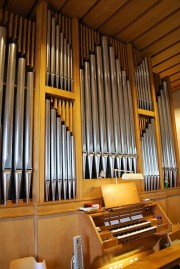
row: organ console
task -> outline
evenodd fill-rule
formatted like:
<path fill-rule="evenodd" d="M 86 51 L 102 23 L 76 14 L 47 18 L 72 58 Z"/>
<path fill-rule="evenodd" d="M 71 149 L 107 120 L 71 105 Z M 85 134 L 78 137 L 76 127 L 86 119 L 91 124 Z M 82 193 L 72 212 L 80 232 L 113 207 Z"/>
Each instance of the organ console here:
<path fill-rule="evenodd" d="M 110 208 L 106 205 L 107 199 L 103 195 L 107 195 L 106 191 L 102 194 L 105 202 L 106 208 L 89 213 L 79 212 L 80 233 L 82 237 L 84 248 L 84 256 L 85 268 L 95 269 L 96 268 L 107 269 L 124 268 L 131 265 L 145 257 L 161 250 L 161 242 L 165 237 L 166 234 L 171 231 L 172 226 L 171 222 L 158 204 L 154 203 L 145 203 L 137 202 L 137 197 L 133 183 L 122 183 L 120 184 L 111 184 L 111 188 L 114 188 L 114 191 L 110 191 L 108 195 L 114 200 L 119 200 L 120 206 Z M 117 195 L 115 189 L 122 190 L 118 195 L 121 199 L 121 195 L 125 199 L 125 192 L 126 194 L 126 200 L 124 200 L 124 206 L 122 200 L 116 197 Z M 132 202 L 133 198 L 136 202 L 133 204 Z M 128 200 L 132 203 L 128 205 Z"/>

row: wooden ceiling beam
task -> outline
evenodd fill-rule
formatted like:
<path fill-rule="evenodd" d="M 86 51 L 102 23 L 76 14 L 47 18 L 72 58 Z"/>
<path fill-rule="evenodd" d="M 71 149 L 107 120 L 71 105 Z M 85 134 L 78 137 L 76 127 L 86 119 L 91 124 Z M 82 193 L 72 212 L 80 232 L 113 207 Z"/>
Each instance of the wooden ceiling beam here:
<path fill-rule="evenodd" d="M 146 10 L 150 8 L 160 0 L 158 0 L 144 1 L 142 6 L 142 1 L 140 0 L 129 0 L 127 3 L 127 5 L 125 5 L 121 8 L 106 21 L 98 28 L 99 31 L 112 36 L 116 36 L 119 32 L 119 31 L 123 29 L 133 22 L 135 20 L 140 17 L 142 13 L 146 12 Z"/>
<path fill-rule="evenodd" d="M 82 22 L 86 24 L 87 25 L 91 25 L 91 29 L 92 27 L 95 31 L 96 30 L 101 26 L 104 24 L 108 23 L 108 21 L 111 21 L 111 18 L 117 15 L 115 14 L 117 13 L 128 5 L 131 1 L 125 0 L 121 0 L 119 1 L 115 0 L 111 0 L 111 3 L 108 9 L 107 6 L 107 0 L 100 0 L 102 1 L 98 1 L 96 5 L 94 5 L 92 9 L 87 12 L 82 19 Z"/>
<path fill-rule="evenodd" d="M 97 1 L 97 0 L 86 1 L 84 0 L 68 0 L 60 11 L 64 14 L 70 17 L 77 17 L 79 19 L 85 15 Z"/>
<path fill-rule="evenodd" d="M 180 52 L 180 42 L 179 42 L 166 49 L 163 51 L 152 57 L 151 56 L 152 65 L 153 67 L 170 58 L 174 56 L 174 55 L 178 55 Z"/>
<path fill-rule="evenodd" d="M 160 77 L 163 78 L 167 76 L 170 76 L 178 72 L 180 72 L 180 64 L 176 64 L 178 65 L 173 66 L 170 68 L 168 68 L 168 69 L 161 72 L 159 72 Z"/>
<path fill-rule="evenodd" d="M 142 49 L 143 54 L 144 53 L 147 53 L 152 56 L 158 53 L 176 43 L 179 41 L 180 31 L 179 25 L 178 27 L 169 32 L 164 36 L 160 38 L 154 42 Z"/>
<path fill-rule="evenodd" d="M 167 17 L 162 21 L 155 26 L 153 27 L 145 33 L 140 37 L 133 41 L 133 44 L 138 48 L 141 50 L 145 47 L 160 39 L 162 37 L 167 34 L 171 31 L 175 29 L 179 24 L 180 26 L 180 7 L 177 11 Z"/>
<path fill-rule="evenodd" d="M 176 87 L 171 87 L 171 91 L 174 92 L 180 90 L 180 85 Z"/>
<path fill-rule="evenodd" d="M 171 88 L 174 88 L 180 86 L 180 79 L 178 80 L 177 80 L 173 82 L 171 82 Z"/>
<path fill-rule="evenodd" d="M 176 55 L 162 62 L 154 67 L 153 66 L 153 71 L 156 73 L 158 73 L 171 67 L 172 66 L 176 65 L 176 64 L 180 63 L 180 54 L 178 55 Z"/>
<path fill-rule="evenodd" d="M 172 82 L 176 80 L 180 79 L 180 72 L 177 72 L 177 73 L 170 76 L 170 82 Z"/>
<path fill-rule="evenodd" d="M 9 1 L 4 2 L 4 4 L 3 8 L 9 11 L 10 12 L 14 12 L 12 13 L 17 14 L 21 16 L 27 17 L 29 12 L 34 4 L 35 0 L 30 0 L 32 1 L 26 0 L 15 0 L 17 1 L 11 0 L 7 0 Z"/>
<path fill-rule="evenodd" d="M 179 6 L 179 0 L 173 0 L 169 1 L 165 0 L 167 1 L 159 1 L 154 7 L 149 9 L 145 12 L 141 14 L 141 15 L 138 19 L 134 21 L 128 26 L 123 29 L 123 31 L 119 32 L 121 39 L 127 41 L 127 42 L 131 42 L 137 39 L 138 37 L 143 36 L 144 33 L 155 26 L 159 23 L 165 18 L 171 14 L 176 11 Z"/>

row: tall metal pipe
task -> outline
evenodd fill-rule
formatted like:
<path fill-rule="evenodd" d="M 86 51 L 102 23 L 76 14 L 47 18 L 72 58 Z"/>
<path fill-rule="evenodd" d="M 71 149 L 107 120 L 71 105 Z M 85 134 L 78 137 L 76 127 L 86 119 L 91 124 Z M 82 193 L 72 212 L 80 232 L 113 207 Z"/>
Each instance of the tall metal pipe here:
<path fill-rule="evenodd" d="M 55 66 L 55 41 L 56 43 L 55 38 L 55 30 L 56 32 L 55 28 L 56 30 L 55 25 L 55 17 L 52 17 L 51 20 L 51 86 L 53 87 L 55 83 L 55 71 L 56 73 Z"/>
<path fill-rule="evenodd" d="M 75 167 L 75 150 L 74 137 L 75 136 L 71 135 L 71 157 L 72 163 L 71 161 L 72 176 L 72 198 L 75 199 L 76 197 L 76 182 Z"/>
<path fill-rule="evenodd" d="M 120 62 L 117 58 L 116 60 L 117 80 L 118 94 L 119 111 L 120 123 L 120 128 L 121 146 L 122 160 L 123 170 L 127 171 L 127 156 L 126 158 L 127 150 L 127 139 L 125 121 L 125 116 L 124 99 L 122 77 L 122 73 L 120 67 Z M 121 173 L 118 172 L 119 176 L 121 176 Z"/>
<path fill-rule="evenodd" d="M 152 130 L 153 134 L 152 139 L 153 151 L 154 159 L 153 157 L 154 163 L 155 175 L 156 179 L 155 182 L 156 180 L 156 184 L 154 188 L 155 189 L 159 189 L 159 172 L 158 161 L 157 148 L 157 144 L 155 136 L 155 126 L 154 119 L 152 119 Z"/>
<path fill-rule="evenodd" d="M 103 71 L 102 55 L 102 51 L 100 46 L 96 46 L 95 48 L 96 54 L 97 75 L 97 81 L 98 97 L 99 117 L 99 122 L 100 142 L 100 147 L 101 155 L 102 169 L 105 177 L 106 177 L 107 163 L 107 151 L 108 153 L 107 144 L 107 132 L 106 123 L 105 104 L 104 88 Z"/>
<path fill-rule="evenodd" d="M 92 173 L 93 155 L 93 145 L 92 126 L 92 110 L 91 103 L 90 84 L 90 74 L 89 63 L 87 62 L 85 62 L 85 105 L 86 113 L 85 111 L 86 119 L 86 139 L 87 155 L 88 169 L 89 174 L 89 178 L 92 178 Z"/>
<path fill-rule="evenodd" d="M 27 85 L 25 103 L 25 125 L 24 130 L 25 128 L 24 139 L 24 160 L 25 180 L 25 184 L 26 202 L 30 201 L 29 200 L 30 192 L 30 188 L 32 180 L 33 157 L 32 149 L 33 147 L 33 107 L 34 101 L 33 103 L 34 97 L 33 95 L 34 91 L 34 73 L 30 71 L 28 72 L 27 73 Z"/>
<path fill-rule="evenodd" d="M 51 51 L 50 47 L 51 41 L 50 42 L 51 38 L 51 13 L 50 9 L 48 9 L 47 22 L 47 38 L 46 53 L 46 85 L 49 85 L 50 77 L 51 66 L 50 57 L 51 54 L 50 49 Z"/>
<path fill-rule="evenodd" d="M 2 104 L 3 98 L 3 90 L 4 78 L 5 62 L 6 44 L 7 29 L 5 27 L 1 26 L 0 27 L 0 152 L 2 152 L 2 110 L 3 102 Z M 0 191 L 0 200 L 1 202 L 1 198 L 2 194 Z M 0 155 L 0 164 L 1 162 L 1 153 Z M 0 167 L 1 169 L 1 164 Z"/>
<path fill-rule="evenodd" d="M 134 121 L 133 105 L 132 100 L 132 94 L 131 90 L 132 91 L 130 82 L 128 79 L 127 84 L 127 88 L 129 104 L 129 110 L 130 126 L 130 132 L 131 154 L 130 152 L 133 162 L 133 166 L 132 170 L 130 168 L 131 172 L 133 170 L 136 174 L 137 153 L 135 139 Z"/>
<path fill-rule="evenodd" d="M 59 25 L 56 25 L 56 40 L 55 55 L 55 67 L 56 77 L 55 75 L 56 79 L 56 88 L 59 88 L 59 81 L 60 77 L 59 70 L 59 61 L 60 63 L 59 56 L 59 45 L 60 39 L 59 35 L 60 35 L 59 29 Z"/>
<path fill-rule="evenodd" d="M 172 165 L 173 178 L 173 182 L 175 188 L 176 187 L 176 183 L 177 169 L 176 158 L 175 153 L 175 149 L 173 136 L 172 129 L 172 123 L 171 119 L 170 106 L 168 93 L 167 86 L 166 82 L 163 83 L 164 88 L 165 98 L 165 102 L 167 114 L 168 123 L 169 131 L 170 144 L 169 144 L 171 155 L 170 153 Z"/>
<path fill-rule="evenodd" d="M 127 147 L 127 159 L 129 167 L 127 170 L 131 169 L 132 165 L 132 158 L 128 155 L 132 152 L 130 140 L 131 139 L 130 132 L 130 127 L 129 110 L 129 104 L 127 88 L 127 84 L 126 75 L 125 71 L 122 71 L 122 84 L 123 92 L 124 108 L 125 124 L 126 135 Z"/>
<path fill-rule="evenodd" d="M 67 74 L 67 40 L 68 39 L 64 38 L 63 45 L 64 45 L 63 50 L 63 64 L 64 78 L 64 84 L 63 89 L 66 90 L 67 90 L 67 85 L 68 87 L 67 82 L 68 81 Z"/>
<path fill-rule="evenodd" d="M 114 159 L 116 158 L 113 158 L 112 154 L 115 154 L 114 132 L 113 120 L 112 111 L 112 101 L 111 94 L 110 75 L 109 61 L 108 50 L 107 38 L 106 36 L 102 36 L 102 41 L 103 61 L 104 74 L 105 98 L 106 115 L 107 131 L 107 142 L 109 157 L 110 177 L 113 177 L 114 173 Z"/>
<path fill-rule="evenodd" d="M 70 90 L 73 91 L 73 51 L 71 47 L 70 52 L 70 82 L 71 80 Z"/>
<path fill-rule="evenodd" d="M 70 45 L 71 44 L 67 43 L 67 90 L 70 91 L 71 91 L 71 82 L 70 78 L 71 74 L 70 73 L 71 69 L 70 54 L 71 53 L 70 50 Z"/>
<path fill-rule="evenodd" d="M 97 94 L 97 86 L 96 69 L 96 65 L 95 56 L 96 55 L 92 54 L 90 56 L 90 65 L 91 83 L 91 87 L 92 113 L 92 117 L 93 143 L 93 147 L 95 166 L 95 170 L 96 178 L 100 177 L 99 176 L 99 172 L 100 156 L 100 145 L 99 126 L 99 116 Z"/>
<path fill-rule="evenodd" d="M 68 194 L 68 198 L 71 199 L 72 197 L 72 173 L 71 158 L 72 157 L 71 152 L 71 136 L 70 132 L 67 127 L 66 135 L 67 147 L 67 182 Z"/>
<path fill-rule="evenodd" d="M 51 119 L 50 132 L 51 134 L 50 139 L 51 143 L 50 146 L 51 166 L 51 184 L 52 198 L 53 202 L 55 200 L 56 188 L 57 171 L 56 167 L 57 163 L 56 161 L 57 157 L 56 150 L 56 134 L 57 136 L 56 129 L 56 110 L 52 108 L 51 111 Z"/>
<path fill-rule="evenodd" d="M 16 60 L 16 45 L 15 43 L 11 43 L 9 44 L 8 53 L 7 73 L 6 80 L 5 101 L 4 115 L 3 124 L 3 136 L 2 155 L 2 159 L 3 181 L 3 188 L 4 204 L 8 203 L 7 202 L 9 188 L 9 184 L 11 175 L 12 163 L 12 151 L 13 129 L 13 125 L 14 93 L 15 76 Z"/>
<path fill-rule="evenodd" d="M 152 110 L 152 102 L 151 89 L 150 80 L 149 73 L 148 64 L 148 60 L 146 56 L 144 60 L 145 76 L 147 84 L 147 91 L 149 103 L 149 110 Z"/>
<path fill-rule="evenodd" d="M 23 159 L 23 145 L 22 140 L 23 142 L 24 120 L 24 106 L 25 86 L 25 66 L 26 62 L 25 58 L 19 58 L 18 60 L 17 89 L 16 93 L 15 110 L 14 134 L 14 147 L 13 151 L 14 159 L 13 157 L 14 165 L 13 164 L 14 171 L 15 191 L 15 195 L 16 203 L 18 203 L 21 184 L 22 179 Z"/>
<path fill-rule="evenodd" d="M 86 116 L 85 112 L 86 114 L 85 107 L 85 97 L 84 80 L 84 73 L 83 69 L 80 69 L 80 83 L 81 99 L 81 114 L 82 130 L 82 142 L 83 158 L 83 178 L 85 178 L 85 174 L 86 160 L 87 153 L 86 142 L 86 138 L 85 121 Z"/>
<path fill-rule="evenodd" d="M 57 128 L 56 126 L 57 134 L 57 187 L 58 199 L 61 200 L 62 196 L 61 197 L 62 189 L 62 129 L 61 118 L 59 117 L 58 116 L 56 120 Z"/>
<path fill-rule="evenodd" d="M 1 146 L 2 130 L 2 124 L 1 126 L 2 119 L 1 121 L 2 115 L 2 105 L 3 91 L 4 75 L 5 59 L 6 45 L 6 41 L 7 29 L 5 27 L 1 26 L 0 27 L 0 153 L 1 151 Z"/>
<path fill-rule="evenodd" d="M 63 121 L 62 123 L 62 151 L 63 171 L 62 176 L 63 174 L 63 197 L 65 201 L 67 198 L 67 149 L 66 132 L 66 127 Z"/>
<path fill-rule="evenodd" d="M 122 156 L 121 155 L 122 151 L 120 139 L 120 130 L 119 105 L 118 100 L 117 75 L 115 56 L 114 47 L 109 47 L 110 66 L 111 76 L 112 97 L 112 108 L 113 114 L 114 132 L 115 149 L 116 157 L 116 165 L 118 170 L 121 170 L 121 160 Z"/>
<path fill-rule="evenodd" d="M 50 181 L 51 176 L 50 173 L 50 168 L 51 170 L 50 163 L 50 124 L 51 120 L 50 115 L 50 100 L 48 99 L 46 99 L 46 127 L 45 125 L 46 130 L 45 147 L 45 198 L 47 202 L 49 199 Z"/>
<path fill-rule="evenodd" d="M 62 31 L 60 34 L 60 55 L 59 59 L 60 63 L 59 61 L 60 75 L 60 88 L 63 89 L 64 73 L 63 59 L 64 51 L 63 53 L 64 43 L 64 39 Z"/>

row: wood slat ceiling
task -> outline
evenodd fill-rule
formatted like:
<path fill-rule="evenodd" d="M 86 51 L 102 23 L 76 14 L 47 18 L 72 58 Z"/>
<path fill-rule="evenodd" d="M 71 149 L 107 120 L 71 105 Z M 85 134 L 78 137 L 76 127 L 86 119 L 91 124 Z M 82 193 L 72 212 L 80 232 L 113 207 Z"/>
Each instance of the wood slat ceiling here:
<path fill-rule="evenodd" d="M 49 6 L 69 17 L 77 17 L 81 22 L 94 29 L 104 34 L 110 35 L 115 38 L 125 42 L 130 42 L 138 49 L 145 53 L 151 55 L 152 61 L 153 71 L 157 73 L 162 77 L 169 75 L 170 77 L 172 91 L 180 89 L 180 0 L 46 0 Z M 0 8 L 7 9 L 21 15 L 31 18 L 35 17 L 36 7 L 42 0 L 0 0 Z"/>

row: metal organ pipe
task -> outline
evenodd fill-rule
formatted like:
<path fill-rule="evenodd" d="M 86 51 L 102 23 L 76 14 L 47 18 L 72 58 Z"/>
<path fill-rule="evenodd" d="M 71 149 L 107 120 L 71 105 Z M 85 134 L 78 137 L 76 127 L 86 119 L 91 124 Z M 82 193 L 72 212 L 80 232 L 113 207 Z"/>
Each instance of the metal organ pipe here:
<path fill-rule="evenodd" d="M 55 65 L 55 19 L 53 16 L 51 19 L 51 86 L 54 86 L 55 80 L 55 72 L 56 74 Z"/>
<path fill-rule="evenodd" d="M 121 170 L 121 158 L 119 158 L 119 154 L 121 153 L 120 134 L 119 119 L 119 107 L 118 103 L 117 82 L 116 70 L 115 61 L 115 54 L 114 49 L 113 47 L 109 47 L 110 68 L 111 72 L 111 78 L 112 96 L 112 104 L 113 104 L 112 108 L 113 114 L 114 132 L 115 149 L 116 157 L 117 169 L 120 170 Z"/>
<path fill-rule="evenodd" d="M 6 44 L 7 29 L 5 27 L 1 26 L 0 27 L 0 152 L 2 152 L 2 120 L 3 102 L 3 97 L 4 77 L 5 65 L 4 67 L 5 62 Z M 6 188 L 6 183 L 9 184 L 9 183 L 5 181 L 9 181 L 9 179 L 4 179 L 3 188 L 4 188 L 3 192 L 7 193 Z M 6 204 L 7 197 L 6 193 L 5 196 L 5 202 Z M 2 158 L 0 155 L 0 162 L 2 162 Z M 1 198 L 1 193 L 0 195 L 0 200 Z M 1 164 L 0 166 L 1 168 Z"/>
<path fill-rule="evenodd" d="M 93 143 L 92 124 L 92 108 L 91 99 L 90 80 L 90 74 L 89 63 L 87 62 L 85 62 L 85 104 L 86 126 L 86 138 L 87 156 L 87 160 L 89 172 L 89 178 L 92 178 L 92 174 L 93 156 Z"/>
<path fill-rule="evenodd" d="M 177 175 L 177 169 L 174 144 L 172 129 L 172 126 L 170 108 L 169 98 L 168 94 L 167 83 L 164 81 L 160 80 L 161 86 L 160 84 L 160 88 L 161 89 L 157 88 L 157 95 L 158 93 L 157 100 L 158 110 L 160 126 L 161 138 L 162 144 L 161 142 L 162 150 L 162 164 L 164 172 L 164 183 L 165 188 L 170 187 L 170 188 L 175 187 L 176 187 Z"/>
<path fill-rule="evenodd" d="M 72 101 L 63 100 L 56 98 L 52 98 L 47 97 L 46 102 L 46 138 L 45 143 L 46 147 L 45 158 L 45 193 L 46 201 L 52 201 L 65 199 L 71 199 L 76 197 L 76 189 L 75 166 L 75 158 L 74 139 L 72 125 Z"/>
<path fill-rule="evenodd" d="M 82 69 L 80 69 L 80 82 L 81 98 L 81 113 L 82 129 L 82 142 L 83 158 L 83 177 L 85 178 L 86 159 L 87 153 L 86 142 L 86 138 L 85 121 L 86 116 L 85 113 L 85 103 L 84 94 L 85 96 L 84 87 L 84 70 Z"/>
<path fill-rule="evenodd" d="M 137 91 L 138 103 L 138 108 L 144 109 L 147 110 L 152 110 L 152 103 L 151 90 L 149 74 L 148 66 L 147 57 L 145 57 L 139 62 L 135 64 L 137 64 L 135 67 L 135 79 Z"/>
<path fill-rule="evenodd" d="M 127 169 L 127 157 L 126 159 L 127 153 L 127 140 L 125 126 L 125 115 L 123 98 L 123 94 L 122 79 L 122 75 L 120 66 L 120 62 L 118 58 L 116 61 L 117 78 L 118 94 L 119 112 L 120 128 L 121 146 L 122 161 L 123 169 L 124 170 L 126 171 Z M 119 177 L 121 174 L 119 171 L 118 173 Z"/>
<path fill-rule="evenodd" d="M 85 178 L 97 177 L 114 177 L 114 169 L 122 170 L 131 170 L 136 171 L 136 158 L 137 158 L 134 134 L 134 124 L 132 106 L 132 99 L 130 103 L 128 98 L 132 98 L 130 82 L 126 79 L 126 72 L 120 68 L 120 60 L 116 59 L 116 55 L 120 55 L 119 50 L 121 46 L 117 46 L 117 42 L 113 42 L 105 36 L 99 37 L 99 34 L 80 24 L 80 39 L 81 63 L 82 67 L 80 71 L 81 93 L 81 101 L 83 149 L 83 174 Z M 123 51 L 123 58 L 124 68 L 128 71 L 126 59 L 126 49 L 122 45 Z M 100 160 L 96 161 L 96 153 L 99 152 Z M 85 158 L 87 152 L 89 159 Z M 119 177 L 122 173 L 118 171 Z M 110 47 L 108 43 L 110 41 Z M 89 72 L 90 65 L 90 74 Z"/>
<path fill-rule="evenodd" d="M 149 191 L 150 190 L 154 190 L 159 189 L 159 172 L 158 165 L 157 150 L 157 146 L 156 142 L 155 133 L 154 119 L 151 119 L 147 124 L 146 122 L 142 133 L 141 144 L 142 148 L 143 164 L 143 171 L 145 182 L 145 190 Z"/>
<path fill-rule="evenodd" d="M 46 146 L 45 169 L 45 201 L 53 200 L 70 199 L 75 198 L 76 194 L 75 163 L 75 155 L 74 140 L 72 122 L 72 101 L 58 99 L 52 97 L 49 99 L 47 95 L 46 102 Z M 62 90 L 71 91 L 73 90 L 73 64 L 72 35 L 72 26 L 71 19 L 56 13 L 48 8 L 47 37 L 46 75 L 46 85 L 62 89 Z M 83 83 L 85 83 L 84 78 L 83 79 Z"/>
<path fill-rule="evenodd" d="M 6 81 L 5 102 L 4 114 L 3 125 L 3 134 L 2 155 L 2 160 L 3 180 L 3 184 L 4 204 L 8 203 L 7 202 L 9 189 L 9 185 L 11 176 L 12 168 L 12 151 L 13 129 L 13 120 L 14 98 L 14 93 L 16 65 L 16 45 L 15 43 L 11 43 L 9 44 L 8 53 L 8 59 L 7 72 Z"/>
<path fill-rule="evenodd" d="M 59 64 L 60 68 L 60 87 L 62 90 L 63 86 L 63 81 L 64 77 L 63 68 L 63 50 L 64 44 L 63 46 L 64 42 L 64 39 L 62 31 L 60 34 L 60 56 L 59 54 L 60 66 Z"/>
<path fill-rule="evenodd" d="M 6 41 L 7 29 L 5 27 L 1 26 L 0 27 L 0 122 L 0 153 L 1 151 L 2 128 L 1 121 L 2 123 L 1 117 L 2 119 L 2 105 L 3 91 L 4 75 L 5 54 L 6 50 Z"/>
<path fill-rule="evenodd" d="M 51 40 L 50 42 L 51 38 L 50 36 L 51 32 L 51 12 L 52 11 L 48 10 L 47 21 L 47 38 L 46 43 L 47 41 L 46 50 L 46 83 L 48 86 L 50 79 L 50 65 L 51 67 L 50 58 L 50 46 Z"/>
<path fill-rule="evenodd" d="M 135 133 L 134 126 L 134 115 L 133 111 L 132 96 L 132 91 L 130 82 L 128 79 L 127 84 L 127 89 L 129 104 L 129 109 L 130 125 L 130 136 L 131 150 L 130 155 L 131 153 L 130 159 L 131 157 L 133 162 L 133 166 L 132 170 L 129 166 L 129 170 L 131 171 L 134 171 L 136 173 L 137 156 L 136 146 L 135 141 L 135 136 L 134 138 Z"/>
<path fill-rule="evenodd" d="M 50 116 L 50 100 L 46 99 L 46 128 L 45 145 L 45 200 L 47 201 L 49 200 L 49 196 L 50 180 L 50 147 L 50 121 L 51 123 Z"/>
<path fill-rule="evenodd" d="M 102 53 L 103 57 L 104 85 L 105 104 L 106 112 L 107 133 L 107 144 L 109 156 L 108 155 L 110 170 L 110 177 L 113 177 L 114 171 L 114 163 L 115 157 L 114 159 L 115 154 L 114 135 L 114 130 L 112 112 L 112 101 L 111 94 L 110 75 L 109 63 L 108 48 L 107 37 L 103 36 L 102 37 Z M 114 157 L 113 155 L 114 153 Z"/>
<path fill-rule="evenodd" d="M 51 116 L 50 133 L 50 142 L 51 140 L 50 148 L 50 152 L 51 152 L 50 156 L 51 160 L 50 165 L 51 163 L 51 190 L 52 198 L 53 202 L 55 200 L 56 186 L 56 177 L 57 179 L 56 171 L 57 173 L 56 166 L 56 132 L 56 110 L 53 108 L 51 108 Z"/>
<path fill-rule="evenodd" d="M 176 177 L 177 169 L 175 153 L 174 146 L 175 148 L 174 143 L 172 129 L 171 117 L 170 108 L 169 98 L 168 93 L 167 86 L 166 82 L 163 83 L 165 95 L 166 111 L 167 116 L 168 120 L 169 133 L 169 137 L 170 145 L 169 144 L 170 149 L 170 153 L 172 169 L 173 177 L 173 186 L 176 186 Z"/>
<path fill-rule="evenodd" d="M 122 71 L 122 81 L 123 95 L 124 99 L 123 97 L 124 105 L 124 111 L 125 121 L 124 126 L 127 139 L 126 138 L 127 152 L 127 159 L 128 165 L 131 169 L 131 159 L 129 157 L 130 151 L 131 153 L 130 142 L 130 131 L 129 114 L 129 106 L 127 92 L 126 75 L 125 71 Z M 130 170 L 126 167 L 127 168 L 123 170 Z"/>
<path fill-rule="evenodd" d="M 33 109 L 34 99 L 33 95 L 34 89 L 34 74 L 32 71 L 28 71 L 30 72 L 27 72 L 27 85 L 25 101 L 25 121 L 24 144 L 24 162 L 25 182 L 25 190 L 26 202 L 29 202 L 30 193 L 30 189 L 32 180 L 33 158 L 32 150 L 33 144 Z"/>
<path fill-rule="evenodd" d="M 59 49 L 60 45 L 59 47 L 60 38 L 60 34 L 59 25 L 56 25 L 56 50 L 55 54 L 56 68 L 55 67 L 56 73 L 56 88 L 59 88 L 59 82 L 60 78 L 59 71 Z"/>
<path fill-rule="evenodd" d="M 75 144 L 74 137 L 75 136 L 71 135 L 71 159 L 72 163 L 71 161 L 72 177 L 72 198 L 75 199 L 76 197 L 76 181 L 75 166 Z"/>
<path fill-rule="evenodd" d="M 56 13 L 54 16 L 54 12 L 48 9 L 47 19 L 47 35 L 46 58 L 46 85 L 58 88 L 69 91 L 73 91 L 73 53 L 71 41 L 72 39 L 71 34 L 72 36 L 72 25 L 71 20 L 66 17 L 59 15 L 58 18 Z"/>
<path fill-rule="evenodd" d="M 56 120 L 57 137 L 57 185 L 58 199 L 61 200 L 62 198 L 62 194 L 61 196 L 62 190 L 62 127 L 61 118 L 59 117 L 57 117 Z"/>
<path fill-rule="evenodd" d="M 100 146 L 99 127 L 99 118 L 97 94 L 97 87 L 96 68 L 95 55 L 91 53 L 90 58 L 91 84 L 92 111 L 92 116 L 93 142 L 94 161 L 95 163 L 95 175 L 97 179 L 99 176 L 99 172 L 100 154 Z"/>
<path fill-rule="evenodd" d="M 24 127 L 23 129 L 24 119 L 24 107 L 25 87 L 25 59 L 23 58 L 19 58 L 18 61 L 18 65 L 17 88 L 15 106 L 15 112 L 14 133 L 14 167 L 15 187 L 15 195 L 16 203 L 18 203 L 20 189 L 22 177 L 23 161 L 23 142 L 22 144 L 23 139 L 23 135 Z"/>
<path fill-rule="evenodd" d="M 95 48 L 96 54 L 97 76 L 97 80 L 98 98 L 99 118 L 99 123 L 100 143 L 101 158 L 102 166 L 102 170 L 104 171 L 104 175 L 106 178 L 107 162 L 107 151 L 108 153 L 107 146 L 107 136 L 105 108 L 104 89 L 103 71 L 102 58 L 102 51 L 100 46 L 96 46 Z"/>

